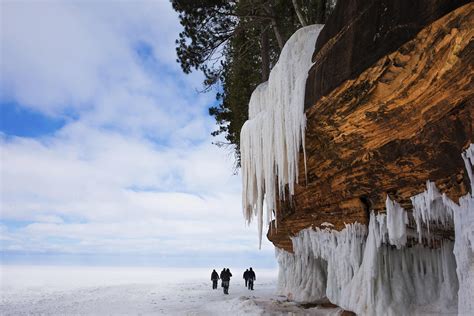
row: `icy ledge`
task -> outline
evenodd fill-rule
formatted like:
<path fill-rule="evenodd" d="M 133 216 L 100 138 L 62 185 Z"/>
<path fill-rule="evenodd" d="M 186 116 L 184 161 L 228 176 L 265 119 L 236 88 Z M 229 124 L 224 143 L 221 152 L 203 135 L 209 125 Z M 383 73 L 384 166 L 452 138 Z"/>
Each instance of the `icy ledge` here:
<path fill-rule="evenodd" d="M 406 211 L 396 203 L 387 198 L 386 207 L 386 214 L 371 214 L 368 229 L 357 223 L 348 225 L 340 232 L 328 228 L 305 229 L 292 239 L 294 254 L 277 249 L 277 258 L 280 266 L 279 281 L 279 292 L 297 301 L 306 302 L 313 302 L 327 299 L 345 309 L 364 315 L 408 315 L 420 313 L 446 313 L 471 314 L 474 310 L 474 200 L 472 193 L 462 197 L 457 204 L 439 192 L 434 183 L 428 182 L 426 191 L 413 197 L 413 213 L 419 240 L 434 247 L 428 249 L 421 244 L 405 247 L 407 238 L 406 226 L 408 219 Z M 455 228 L 455 242 L 436 239 L 429 233 L 432 226 Z M 472 184 L 472 168 L 474 164 L 474 144 L 469 147 L 462 155 Z"/>
<path fill-rule="evenodd" d="M 249 105 L 249 120 L 243 125 L 240 138 L 243 191 L 243 204 L 244 216 L 249 223 L 255 214 L 258 219 L 260 242 L 262 237 L 264 200 L 266 205 L 266 223 L 271 222 L 277 196 L 284 198 L 285 186 L 288 185 L 290 195 L 294 194 L 294 184 L 297 183 L 299 151 L 302 145 L 304 151 L 304 133 L 306 125 L 306 118 L 304 112 L 304 102 L 305 88 L 308 72 L 312 64 L 311 60 L 316 40 L 323 25 L 311 25 L 303 28 L 294 33 L 284 46 L 278 61 L 271 71 L 268 82 L 260 84 L 252 94 Z"/>

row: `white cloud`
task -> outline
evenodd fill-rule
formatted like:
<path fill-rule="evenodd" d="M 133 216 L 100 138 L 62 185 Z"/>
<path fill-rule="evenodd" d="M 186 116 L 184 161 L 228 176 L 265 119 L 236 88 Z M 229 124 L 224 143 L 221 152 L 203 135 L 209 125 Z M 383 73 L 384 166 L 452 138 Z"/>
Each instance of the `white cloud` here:
<path fill-rule="evenodd" d="M 2 249 L 14 251 L 92 253 L 136 253 L 173 254 L 257 251 L 258 238 L 255 227 L 246 228 L 241 214 L 240 177 L 232 175 L 232 161 L 226 152 L 212 145 L 209 133 L 214 127 L 205 110 L 214 97 L 195 93 L 202 78 L 197 74 L 184 77 L 175 61 L 174 41 L 179 31 L 179 25 L 169 1 L 129 2 L 65 2 L 55 1 L 1 2 L 1 79 L 2 101 L 9 99 L 46 115 L 67 117 L 70 112 L 74 113 L 65 126 L 53 134 L 37 138 L 22 138 L 3 135 L 0 140 L 1 152 L 0 176 L 1 218 L 6 224 L 0 227 Z M 134 49 L 141 43 L 149 44 L 151 57 L 141 60 Z M 7 224 L 13 221 L 27 222 L 19 227 Z M 272 246 L 266 242 L 265 252 L 271 253 Z"/>

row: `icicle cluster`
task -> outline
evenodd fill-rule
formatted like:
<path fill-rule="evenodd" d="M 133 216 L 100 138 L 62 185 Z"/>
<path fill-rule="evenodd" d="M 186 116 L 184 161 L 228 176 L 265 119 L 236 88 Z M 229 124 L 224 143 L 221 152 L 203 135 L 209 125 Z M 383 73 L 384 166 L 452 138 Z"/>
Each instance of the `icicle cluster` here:
<path fill-rule="evenodd" d="M 365 226 L 356 223 L 348 226 L 340 232 L 326 229 L 322 230 L 307 229 L 300 232 L 293 240 L 294 255 L 280 250 L 277 257 L 280 265 L 279 284 L 279 292 L 297 301 L 306 302 L 320 301 L 327 298 L 332 302 L 344 308 L 363 315 L 408 315 L 413 307 L 438 302 L 443 311 L 451 311 L 456 308 L 456 293 L 458 288 L 455 270 L 456 265 L 452 251 L 453 242 L 445 242 L 440 249 L 430 249 L 419 246 L 398 250 L 384 244 L 388 234 L 385 214 L 376 215 L 372 213 L 367 238 Z"/>
<path fill-rule="evenodd" d="M 427 188 L 425 192 L 412 197 L 414 216 L 420 241 L 429 238 L 429 227 L 437 226 L 455 228 L 455 242 L 444 240 L 435 248 L 427 248 L 420 245 L 405 247 L 407 236 L 406 226 L 408 222 L 407 213 L 401 206 L 387 198 L 386 205 L 386 214 L 371 214 L 367 233 L 364 226 L 356 223 L 349 225 L 342 231 L 328 229 L 305 229 L 292 239 L 294 254 L 278 251 L 277 255 L 280 266 L 279 283 L 280 293 L 288 295 L 298 301 L 307 302 L 328 299 L 339 306 L 363 315 L 401 315 L 423 313 L 448 313 L 471 314 L 474 310 L 474 199 L 472 193 L 462 197 L 457 204 L 439 192 L 434 183 L 427 181 Z M 462 154 L 471 183 L 471 193 L 474 189 L 472 169 L 474 165 L 474 144 Z"/>
<path fill-rule="evenodd" d="M 432 225 L 441 226 L 450 229 L 452 228 L 453 218 L 453 209 L 445 203 L 446 199 L 438 190 L 434 182 L 427 181 L 427 187 L 426 191 L 412 197 L 411 199 L 413 207 L 413 215 L 417 228 L 419 243 L 424 239 L 431 243 L 432 239 L 430 233 L 430 224 Z"/>
<path fill-rule="evenodd" d="M 298 30 L 286 43 L 281 53 L 279 60 L 272 70 L 268 81 L 258 86 L 252 94 L 249 105 L 249 120 L 243 125 L 240 138 L 241 158 L 243 189 L 243 209 L 246 220 L 250 222 L 253 216 L 257 214 L 260 239 L 261 244 L 263 224 L 263 216 L 264 200 L 266 205 L 266 222 L 271 221 L 277 196 L 284 197 L 286 184 L 290 194 L 294 194 L 294 184 L 297 180 L 299 151 L 302 146 L 304 151 L 304 134 L 306 123 L 306 118 L 304 112 L 304 99 L 307 74 L 312 64 L 311 60 L 317 38 L 323 25 L 313 25 Z"/>

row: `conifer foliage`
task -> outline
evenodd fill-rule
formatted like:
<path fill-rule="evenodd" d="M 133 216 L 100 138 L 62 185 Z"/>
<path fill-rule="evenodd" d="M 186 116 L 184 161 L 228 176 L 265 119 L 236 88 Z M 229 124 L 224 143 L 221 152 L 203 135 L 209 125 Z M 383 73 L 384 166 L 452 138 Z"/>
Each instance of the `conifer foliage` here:
<path fill-rule="evenodd" d="M 217 105 L 209 108 L 209 114 L 215 118 L 218 129 L 212 133 L 213 136 L 224 135 L 225 141 L 216 142 L 217 146 L 231 147 L 235 154 L 237 168 L 240 164 L 240 131 L 248 116 L 248 104 L 251 94 L 258 84 L 267 80 L 271 69 L 276 62 L 286 40 L 299 28 L 308 24 L 323 23 L 334 6 L 335 0 L 172 0 L 173 9 L 178 12 L 183 29 L 176 41 L 177 60 L 184 72 L 201 71 L 204 75 L 203 91 L 216 91 Z"/>

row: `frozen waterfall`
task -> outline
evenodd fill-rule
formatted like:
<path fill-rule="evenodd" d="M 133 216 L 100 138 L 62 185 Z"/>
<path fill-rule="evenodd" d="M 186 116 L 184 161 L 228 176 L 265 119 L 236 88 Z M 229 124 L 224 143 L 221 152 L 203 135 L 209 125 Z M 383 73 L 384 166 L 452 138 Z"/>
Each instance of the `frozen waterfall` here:
<path fill-rule="evenodd" d="M 271 221 L 277 197 L 285 198 L 285 186 L 288 185 L 290 195 L 294 194 L 294 185 L 298 180 L 298 161 L 300 149 L 302 145 L 304 151 L 304 135 L 306 123 L 306 118 L 304 112 L 304 98 L 307 75 L 312 64 L 311 59 L 314 49 L 316 40 L 323 25 L 311 25 L 303 28 L 294 33 L 284 46 L 278 61 L 271 71 L 268 81 L 259 85 L 252 94 L 249 105 L 249 118 L 242 127 L 241 136 L 241 157 L 243 188 L 243 204 L 244 216 L 249 223 L 256 214 L 258 223 L 261 244 L 264 217 L 263 213 L 264 203 L 266 210 L 266 223 Z"/>

